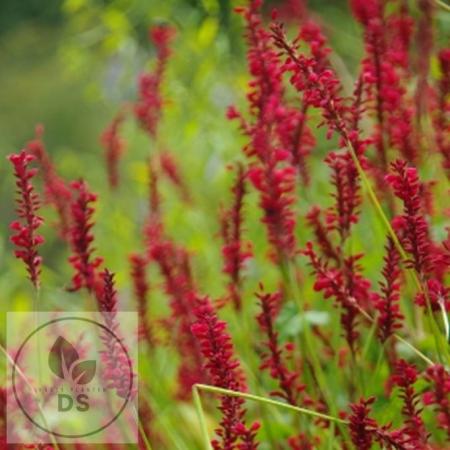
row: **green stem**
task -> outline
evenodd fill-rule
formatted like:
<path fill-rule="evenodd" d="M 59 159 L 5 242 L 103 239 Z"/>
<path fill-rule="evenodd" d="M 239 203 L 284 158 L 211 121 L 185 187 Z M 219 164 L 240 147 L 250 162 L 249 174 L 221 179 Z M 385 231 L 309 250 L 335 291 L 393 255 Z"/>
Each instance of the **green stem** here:
<path fill-rule="evenodd" d="M 201 398 L 199 394 L 199 388 L 205 388 L 197 384 L 192 387 L 193 398 L 199 420 L 201 429 L 202 436 L 206 450 L 212 450 L 212 448 L 209 437 L 208 429 L 206 423 L 205 416 L 201 401 Z"/>
<path fill-rule="evenodd" d="M 272 399 L 238 391 L 235 391 L 214 386 L 202 384 L 197 384 L 193 387 L 197 390 L 201 390 L 231 397 L 237 397 L 279 407 L 314 417 L 341 424 L 348 424 L 348 421 L 335 417 L 304 408 L 285 403 Z M 200 397 L 198 397 L 198 401 L 200 401 Z"/>
<path fill-rule="evenodd" d="M 448 12 L 450 12 L 450 5 L 448 5 L 442 1 L 440 0 L 434 0 L 436 4 L 437 5 L 441 8 Z"/>
<path fill-rule="evenodd" d="M 136 420 L 138 425 L 138 429 L 141 436 L 144 442 L 144 444 L 147 450 L 152 450 L 152 447 L 148 438 L 145 431 L 139 416 L 139 414 L 135 405 L 134 406 L 134 411 L 136 416 Z"/>
<path fill-rule="evenodd" d="M 396 339 L 401 342 L 405 345 L 411 350 L 420 358 L 430 366 L 435 365 L 435 363 L 425 355 L 413 345 L 396 333 L 393 333 L 392 336 Z M 363 309 L 357 305 L 355 305 L 363 316 L 371 322 L 375 322 L 375 319 Z"/>

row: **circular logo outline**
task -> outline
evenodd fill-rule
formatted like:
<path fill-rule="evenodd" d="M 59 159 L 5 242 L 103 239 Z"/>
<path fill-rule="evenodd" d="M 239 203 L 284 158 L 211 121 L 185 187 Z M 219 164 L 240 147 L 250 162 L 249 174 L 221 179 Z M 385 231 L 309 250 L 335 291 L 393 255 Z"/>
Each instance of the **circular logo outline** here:
<path fill-rule="evenodd" d="M 43 431 L 50 434 L 58 437 L 74 439 L 91 436 L 104 430 L 117 420 L 124 410 L 130 399 L 133 386 L 133 380 L 134 376 L 131 359 L 127 350 L 121 339 L 112 331 L 104 325 L 100 323 L 90 319 L 79 317 L 74 317 L 70 316 L 51 320 L 41 325 L 26 337 L 16 354 L 12 368 L 12 385 L 14 396 L 18 405 L 24 414 L 31 423 Z M 111 420 L 101 427 L 91 432 L 84 434 L 64 434 L 49 430 L 34 421 L 27 412 L 20 401 L 16 389 L 16 366 L 20 355 L 28 341 L 37 333 L 42 329 L 51 324 L 68 320 L 74 320 L 87 322 L 95 325 L 101 328 L 112 336 L 119 344 L 127 357 L 128 365 L 130 376 L 130 381 L 127 395 L 122 406 L 116 415 Z"/>

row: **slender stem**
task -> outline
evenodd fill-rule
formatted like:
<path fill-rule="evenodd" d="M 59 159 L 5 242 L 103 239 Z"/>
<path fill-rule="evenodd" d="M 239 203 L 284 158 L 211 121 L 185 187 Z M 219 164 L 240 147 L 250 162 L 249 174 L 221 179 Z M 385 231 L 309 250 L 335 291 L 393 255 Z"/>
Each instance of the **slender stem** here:
<path fill-rule="evenodd" d="M 348 421 L 335 417 L 304 408 L 285 403 L 268 398 L 238 391 L 235 391 L 204 384 L 196 384 L 195 386 L 198 390 L 202 390 L 232 397 L 238 397 L 258 402 L 283 408 L 329 421 L 344 424 L 348 424 Z"/>
<path fill-rule="evenodd" d="M 401 342 L 409 348 L 426 363 L 431 366 L 435 365 L 435 363 L 425 355 L 413 345 L 396 333 L 393 333 L 392 336 L 396 339 Z M 358 305 L 355 305 L 363 316 L 371 322 L 373 322 L 376 320 L 374 318 Z"/>
<path fill-rule="evenodd" d="M 450 5 L 448 5 L 441 0 L 434 0 L 436 4 L 437 5 L 441 8 L 448 12 L 450 12 Z"/>
<path fill-rule="evenodd" d="M 144 429 L 143 425 L 140 419 L 138 411 L 135 405 L 133 405 L 134 412 L 135 412 L 138 429 L 147 450 L 152 450 L 152 447 Z"/>
<path fill-rule="evenodd" d="M 195 384 L 197 385 L 193 385 L 192 390 L 194 402 L 200 423 L 201 430 L 202 436 L 206 450 L 212 450 L 212 448 L 209 437 L 208 429 L 206 423 L 205 416 L 201 401 L 201 398 L 199 394 L 199 389 L 203 389 L 208 390 L 201 385 Z"/>
<path fill-rule="evenodd" d="M 438 302 L 440 308 L 444 324 L 446 339 L 447 343 L 449 341 L 450 335 L 450 327 L 446 309 L 444 303 L 441 301 Z"/>

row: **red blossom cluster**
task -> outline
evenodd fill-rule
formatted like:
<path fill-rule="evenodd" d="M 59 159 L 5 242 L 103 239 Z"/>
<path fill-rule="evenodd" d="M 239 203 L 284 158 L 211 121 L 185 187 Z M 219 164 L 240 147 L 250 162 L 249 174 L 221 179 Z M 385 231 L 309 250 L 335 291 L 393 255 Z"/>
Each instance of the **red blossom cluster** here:
<path fill-rule="evenodd" d="M 119 168 L 118 166 L 121 158 L 125 150 L 125 141 L 120 135 L 120 129 L 125 119 L 124 112 L 120 111 L 103 132 L 101 136 L 101 143 L 104 148 L 104 155 L 106 163 L 109 184 L 112 189 L 117 188 L 119 181 Z"/>
<path fill-rule="evenodd" d="M 13 154 L 8 157 L 14 168 L 14 175 L 16 178 L 17 196 L 16 203 L 17 207 L 16 211 L 19 218 L 11 223 L 10 227 L 14 234 L 10 238 L 12 243 L 18 248 L 15 252 L 15 256 L 23 261 L 26 267 L 29 278 L 35 288 L 39 288 L 42 257 L 38 254 L 37 247 L 44 242 L 44 238 L 36 232 L 44 220 L 37 213 L 39 209 L 40 203 L 39 197 L 34 190 L 31 180 L 37 173 L 37 169 L 32 169 L 27 166 L 36 158 L 23 150 L 17 154 Z"/>
<path fill-rule="evenodd" d="M 151 217 L 146 227 L 147 253 L 149 260 L 157 265 L 164 281 L 164 290 L 169 299 L 169 303 L 171 310 L 171 315 L 167 322 L 167 327 L 171 334 L 181 358 L 181 362 L 178 372 L 178 397 L 183 398 L 189 398 L 191 394 L 191 389 L 194 384 L 204 381 L 205 376 L 202 370 L 202 360 L 199 347 L 191 331 L 191 326 L 194 320 L 194 311 L 193 296 L 195 292 L 195 288 L 192 277 L 189 254 L 183 247 L 177 245 L 166 235 L 162 224 L 157 217 Z"/>
<path fill-rule="evenodd" d="M 359 334 L 356 327 L 360 308 L 365 309 L 370 306 L 375 297 L 370 290 L 370 283 L 361 273 L 361 267 L 358 262 L 362 256 L 361 254 L 350 256 L 343 259 L 340 266 L 330 267 L 327 261 L 317 255 L 311 242 L 308 242 L 302 253 L 308 257 L 310 265 L 316 278 L 314 285 L 315 291 L 323 291 L 325 298 L 334 297 L 336 304 L 342 309 L 341 318 L 341 323 L 345 337 L 352 352 L 356 352 L 356 347 Z"/>
<path fill-rule="evenodd" d="M 190 195 L 189 191 L 176 160 L 173 154 L 166 150 L 159 153 L 159 162 L 161 171 L 167 178 L 177 189 L 179 193 L 181 198 L 186 202 L 190 202 Z"/>
<path fill-rule="evenodd" d="M 431 385 L 431 389 L 423 394 L 423 403 L 426 405 L 430 405 L 434 406 L 437 413 L 437 422 L 442 429 L 446 431 L 448 440 L 450 440 L 450 373 L 441 365 L 434 365 L 426 369 L 425 378 Z"/>
<path fill-rule="evenodd" d="M 250 117 L 248 121 L 234 108 L 228 109 L 228 118 L 239 119 L 243 133 L 250 138 L 244 150 L 247 156 L 251 158 L 248 171 L 248 178 L 260 194 L 260 206 L 264 213 L 262 221 L 266 226 L 269 240 L 273 248 L 275 258 L 282 261 L 293 257 L 296 252 L 296 243 L 294 231 L 296 221 L 293 209 L 297 166 L 300 173 L 305 172 L 305 158 L 309 151 L 313 139 L 306 125 L 306 111 L 299 112 L 285 101 L 282 80 L 283 72 L 277 52 L 271 41 L 270 33 L 264 29 L 260 13 L 261 1 L 252 0 L 248 8 L 238 8 L 236 11 L 243 16 L 246 22 L 245 36 L 248 44 L 247 54 L 249 69 L 252 78 L 249 84 L 248 100 Z"/>
<path fill-rule="evenodd" d="M 408 166 L 405 161 L 397 160 L 392 165 L 392 173 L 386 176 L 386 180 L 392 187 L 396 196 L 403 201 L 403 213 L 395 218 L 393 222 L 394 227 L 400 238 L 401 243 L 410 257 L 407 262 L 408 266 L 416 271 L 422 283 L 422 292 L 417 295 L 416 302 L 425 307 L 429 304 L 433 310 L 446 309 L 450 308 L 449 289 L 443 285 L 443 276 L 448 270 L 444 256 L 439 248 L 435 245 L 431 239 L 428 222 L 422 207 L 422 190 L 416 167 Z"/>
<path fill-rule="evenodd" d="M 131 269 L 131 278 L 133 282 L 134 293 L 137 303 L 138 314 L 140 319 L 139 328 L 139 338 L 146 341 L 150 347 L 154 347 L 154 339 L 148 317 L 148 295 L 150 287 L 146 277 L 146 271 L 148 264 L 147 258 L 138 254 L 132 254 L 129 258 Z"/>
<path fill-rule="evenodd" d="M 419 395 L 415 390 L 414 385 L 418 378 L 418 373 L 416 367 L 399 358 L 395 365 L 395 371 L 391 378 L 391 382 L 400 389 L 400 396 L 403 401 L 402 413 L 405 419 L 404 432 L 409 438 L 410 443 L 414 443 L 415 448 L 426 448 L 428 436 L 423 420 L 421 416 L 422 409 L 419 405 Z"/>
<path fill-rule="evenodd" d="M 390 430 L 390 425 L 380 426 L 374 419 L 369 416 L 372 406 L 375 401 L 375 397 L 371 397 L 366 400 L 361 398 L 358 403 L 354 403 L 350 405 L 351 413 L 349 417 L 349 427 L 353 444 L 359 450 L 370 450 L 375 442 L 381 444 L 383 448 L 394 450 L 411 450 L 425 447 L 415 447 L 415 443 L 412 443 L 408 436 L 405 436 L 403 430 Z"/>
<path fill-rule="evenodd" d="M 383 279 L 380 283 L 381 291 L 381 295 L 376 301 L 376 308 L 379 312 L 378 321 L 378 336 L 381 342 L 385 342 L 392 334 L 402 327 L 402 322 L 404 318 L 400 311 L 399 301 L 400 299 L 400 279 L 401 275 L 400 262 L 401 258 L 399 253 L 392 238 L 388 236 L 388 241 L 385 247 L 386 253 L 384 257 L 384 265 L 382 271 Z"/>
<path fill-rule="evenodd" d="M 355 16 L 364 28 L 364 36 L 366 55 L 362 63 L 362 77 L 364 84 L 365 106 L 374 116 L 376 124 L 375 132 L 372 137 L 377 153 L 376 166 L 380 173 L 387 173 L 389 163 L 388 148 L 390 146 L 400 151 L 402 156 L 410 161 L 414 161 L 418 152 L 414 135 L 414 105 L 406 98 L 405 76 L 409 61 L 409 49 L 411 41 L 413 22 L 406 7 L 405 3 L 399 2 L 389 14 L 385 2 L 377 0 L 352 0 L 350 3 Z"/>
<path fill-rule="evenodd" d="M 263 344 L 266 349 L 262 356 L 262 363 L 260 367 L 263 370 L 268 370 L 272 378 L 278 382 L 279 389 L 270 393 L 272 395 L 277 396 L 282 398 L 292 405 L 299 405 L 299 395 L 304 391 L 305 387 L 299 380 L 300 375 L 298 371 L 290 370 L 287 366 L 287 355 L 280 342 L 278 333 L 275 328 L 275 321 L 279 311 L 281 299 L 281 293 L 267 293 L 261 292 L 256 294 L 259 300 L 261 311 L 257 318 L 259 324 L 261 329 L 266 336 L 268 340 Z"/>
<path fill-rule="evenodd" d="M 202 353 L 206 361 L 205 365 L 212 383 L 215 386 L 235 391 L 246 391 L 246 383 L 238 359 L 235 357 L 230 335 L 226 332 L 226 323 L 218 319 L 216 312 L 208 298 L 196 298 L 197 305 L 194 311 L 197 320 L 192 326 L 192 332 L 199 341 Z M 245 426 L 245 410 L 243 406 L 244 401 L 241 397 L 222 396 L 219 409 L 222 413 L 220 428 L 216 430 L 218 438 L 212 441 L 213 450 L 230 450 L 236 448 L 250 450 L 259 448 L 255 438 L 255 433 L 260 426 L 256 422 L 249 427 Z M 236 446 L 236 442 L 242 440 L 241 446 Z"/>
<path fill-rule="evenodd" d="M 97 270 L 104 260 L 100 257 L 95 257 L 93 254 L 95 250 L 93 246 L 94 237 L 92 231 L 93 223 L 93 215 L 95 211 L 92 205 L 98 198 L 94 193 L 90 192 L 87 183 L 82 179 L 71 184 L 75 197 L 71 205 L 71 226 L 69 232 L 69 239 L 72 250 L 72 254 L 69 260 L 75 271 L 72 281 L 71 291 L 76 291 L 84 287 L 90 291 L 95 292 L 98 286 L 98 275 Z"/>
<path fill-rule="evenodd" d="M 62 237 L 66 239 L 70 223 L 70 203 L 72 196 L 71 190 L 63 179 L 59 176 L 47 151 L 42 140 L 44 129 L 41 124 L 36 127 L 36 134 L 35 138 L 27 143 L 27 152 L 33 155 L 40 167 L 40 174 L 43 179 L 45 191 L 45 201 L 54 206 L 58 215 L 59 221 L 58 227 Z"/>
<path fill-rule="evenodd" d="M 437 147 L 442 157 L 444 170 L 446 171 L 447 177 L 450 177 L 450 121 L 450 48 L 440 50 L 438 57 L 441 76 L 437 88 L 437 104 L 435 108 L 434 120 L 434 124 L 436 132 L 436 141 Z"/>
<path fill-rule="evenodd" d="M 139 79 L 139 99 L 135 105 L 134 112 L 142 128 L 148 132 L 151 137 L 156 137 L 157 129 L 161 117 L 163 102 L 161 91 L 161 86 L 163 78 L 170 55 L 170 44 L 174 36 L 174 29 L 167 25 L 157 25 L 149 29 L 149 36 L 156 48 L 157 56 L 156 66 L 153 72 L 143 73 Z"/>
<path fill-rule="evenodd" d="M 106 349 L 101 352 L 102 360 L 104 364 L 103 375 L 110 389 L 114 389 L 119 397 L 128 399 L 132 399 L 137 391 L 137 387 L 135 383 L 136 376 L 133 372 L 131 359 L 120 335 L 119 325 L 116 318 L 117 310 L 117 294 L 114 283 L 114 274 L 105 269 L 101 274 L 103 284 L 101 293 L 97 294 L 98 308 L 104 319 L 106 328 L 102 333 L 100 337 Z M 119 344 L 118 340 L 122 341 Z"/>
<path fill-rule="evenodd" d="M 252 256 L 249 244 L 246 249 L 242 240 L 243 224 L 243 202 L 246 191 L 245 176 L 244 169 L 242 164 L 237 164 L 236 169 L 236 178 L 232 188 L 233 202 L 229 208 L 221 210 L 221 234 L 223 242 L 222 251 L 224 262 L 223 271 L 229 278 L 228 291 L 228 295 L 237 310 L 241 308 L 241 292 L 242 277 L 241 273 L 246 260 Z"/>

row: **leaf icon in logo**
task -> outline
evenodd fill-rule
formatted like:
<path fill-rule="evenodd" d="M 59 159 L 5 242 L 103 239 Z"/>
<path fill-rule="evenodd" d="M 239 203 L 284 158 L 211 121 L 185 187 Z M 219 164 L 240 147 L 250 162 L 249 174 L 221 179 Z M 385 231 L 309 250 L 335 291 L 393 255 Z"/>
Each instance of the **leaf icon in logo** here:
<path fill-rule="evenodd" d="M 63 379 L 67 379 L 71 366 L 79 359 L 79 355 L 76 349 L 67 340 L 60 336 L 56 340 L 51 349 L 49 353 L 48 363 L 50 368 L 54 374 Z"/>
<path fill-rule="evenodd" d="M 93 378 L 95 374 L 96 370 L 96 360 L 85 360 L 74 364 L 71 371 L 71 376 L 73 381 L 77 384 L 88 384 Z"/>

